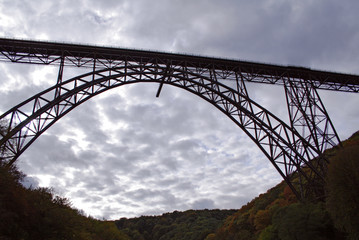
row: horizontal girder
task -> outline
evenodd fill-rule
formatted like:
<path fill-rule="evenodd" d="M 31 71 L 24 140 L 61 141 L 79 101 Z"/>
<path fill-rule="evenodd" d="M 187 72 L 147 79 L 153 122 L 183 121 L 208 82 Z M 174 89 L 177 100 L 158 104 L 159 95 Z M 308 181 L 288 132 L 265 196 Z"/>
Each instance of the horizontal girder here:
<path fill-rule="evenodd" d="M 143 61 L 147 63 L 151 62 L 155 64 L 168 64 L 186 67 L 199 68 L 209 68 L 221 71 L 223 75 L 223 79 L 230 80 L 235 80 L 234 73 L 242 75 L 245 81 L 273 84 L 279 84 L 284 85 L 284 80 L 289 78 L 293 81 L 310 81 L 314 88 L 320 89 L 350 92 L 359 92 L 359 76 L 355 75 L 314 70 L 307 68 L 292 66 L 284 66 L 243 61 L 190 55 L 138 50 L 119 48 L 95 46 L 75 44 L 23 40 L 0 38 L 0 61 L 6 61 L 39 64 L 59 64 L 63 58 L 65 66 L 87 67 L 92 68 L 95 62 L 98 67 L 111 68 L 122 65 L 126 61 L 132 61 L 139 62 Z"/>

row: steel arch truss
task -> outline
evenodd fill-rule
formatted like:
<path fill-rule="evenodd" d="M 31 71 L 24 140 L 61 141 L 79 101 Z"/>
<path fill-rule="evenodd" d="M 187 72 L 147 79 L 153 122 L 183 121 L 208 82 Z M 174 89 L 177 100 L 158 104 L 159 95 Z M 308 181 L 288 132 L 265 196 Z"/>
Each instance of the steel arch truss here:
<path fill-rule="evenodd" d="M 298 121 L 304 127 L 312 130 L 310 134 L 322 133 L 316 120 L 318 116 L 311 114 L 307 120 L 306 115 L 311 107 L 312 98 L 305 98 L 313 89 L 307 84 L 307 90 L 302 91 L 303 87 L 292 86 L 289 78 L 285 86 L 288 101 L 291 111 L 292 126 L 288 125 L 277 117 L 251 99 L 245 86 L 246 76 L 239 72 L 215 69 L 210 66 L 203 67 L 173 64 L 169 61 L 164 62 L 142 61 L 124 61 L 116 66 L 97 70 L 94 63 L 93 71 L 66 81 L 62 81 L 62 73 L 64 65 L 62 60 L 57 84 L 19 104 L 2 115 L 0 119 L 7 123 L 6 130 L 0 142 L 1 149 L 7 153 L 4 157 L 9 165 L 13 164 L 16 160 L 36 139 L 54 123 L 73 109 L 90 98 L 110 89 L 131 83 L 148 82 L 155 82 L 159 83 L 158 97 L 163 84 L 169 84 L 186 90 L 204 99 L 216 107 L 236 123 L 257 145 L 271 162 L 300 200 L 304 198 L 309 194 L 304 189 L 310 190 L 314 182 L 323 181 L 323 176 L 320 164 L 313 164 L 312 159 L 317 158 L 322 158 L 322 151 L 326 141 L 333 139 L 324 135 L 320 135 L 321 141 L 316 145 L 318 138 L 307 135 L 303 136 L 296 130 Z M 219 81 L 227 78 L 236 79 L 236 88 L 230 88 Z M 323 107 L 319 103 L 318 107 Z"/>

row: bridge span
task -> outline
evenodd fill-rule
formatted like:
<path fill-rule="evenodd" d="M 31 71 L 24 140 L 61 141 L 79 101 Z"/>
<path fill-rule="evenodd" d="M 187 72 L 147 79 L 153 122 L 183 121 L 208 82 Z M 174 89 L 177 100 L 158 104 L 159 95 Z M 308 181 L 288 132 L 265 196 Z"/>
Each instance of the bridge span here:
<path fill-rule="evenodd" d="M 51 42 L 12 39 L 0 38 L 0 61 L 31 64 L 59 65 L 58 77 L 54 81 L 53 86 L 20 103 L 1 115 L 0 120 L 7 125 L 1 135 L 0 145 L 3 161 L 10 165 L 44 132 L 58 120 L 80 104 L 103 92 L 126 84 L 152 82 L 158 83 L 159 87 L 156 96 L 159 97 L 164 84 L 175 86 L 190 92 L 204 99 L 226 115 L 243 131 L 252 139 L 287 183 L 299 199 L 322 197 L 324 193 L 323 186 L 328 159 L 324 151 L 341 143 L 317 90 L 320 89 L 347 92 L 359 92 L 359 76 L 348 74 L 314 70 L 305 67 L 275 65 L 236 60 L 151 51 Z M 290 125 L 276 116 L 251 98 L 246 86 L 247 81 L 263 84 L 278 84 L 284 87 Z M 68 67 L 86 68 L 86 73 L 67 80 L 63 80 L 63 70 Z"/>

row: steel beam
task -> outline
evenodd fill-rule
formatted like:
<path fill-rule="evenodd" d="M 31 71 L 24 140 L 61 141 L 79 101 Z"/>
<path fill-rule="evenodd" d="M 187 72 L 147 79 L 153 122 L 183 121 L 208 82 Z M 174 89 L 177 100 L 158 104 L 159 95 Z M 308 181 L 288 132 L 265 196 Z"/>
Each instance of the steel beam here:
<path fill-rule="evenodd" d="M 315 88 L 320 89 L 350 92 L 359 92 L 359 76 L 325 71 L 313 70 L 308 68 L 293 66 L 287 66 L 259 63 L 237 60 L 170 53 L 129 49 L 64 43 L 23 40 L 0 38 L 0 61 L 7 61 L 23 63 L 42 64 L 58 64 L 64 56 L 65 66 L 71 66 L 92 68 L 96 59 L 98 60 L 97 67 L 109 68 L 119 66 L 125 61 L 134 61 L 138 62 L 142 60 L 147 62 L 156 64 L 160 62 L 166 63 L 170 61 L 173 65 L 198 68 L 214 68 L 219 71 L 229 73 L 226 80 L 235 80 L 231 72 L 241 73 L 246 81 L 270 84 L 279 84 L 284 85 L 283 77 L 290 77 L 295 81 L 310 80 Z"/>

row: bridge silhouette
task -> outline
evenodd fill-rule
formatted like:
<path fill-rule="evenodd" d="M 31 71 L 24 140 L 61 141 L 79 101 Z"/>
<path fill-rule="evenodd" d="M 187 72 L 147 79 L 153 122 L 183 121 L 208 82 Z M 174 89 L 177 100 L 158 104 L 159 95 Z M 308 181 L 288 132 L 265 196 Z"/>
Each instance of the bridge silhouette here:
<path fill-rule="evenodd" d="M 204 99 L 229 117 L 261 150 L 300 200 L 312 197 L 323 197 L 323 186 L 328 160 L 324 150 L 340 145 L 340 139 L 321 100 L 317 89 L 348 92 L 359 92 L 359 76 L 339 73 L 314 70 L 307 68 L 292 66 L 284 66 L 226 59 L 151 51 L 63 43 L 23 40 L 0 38 L 0 61 L 32 64 L 59 65 L 58 76 L 51 87 L 18 104 L 0 116 L 0 120 L 5 126 L 1 135 L 0 146 L 3 160 L 8 166 L 12 165 L 25 150 L 44 132 L 63 116 L 82 103 L 103 92 L 126 84 L 150 82 L 159 84 L 156 96 L 159 97 L 164 83 L 184 89 Z M 246 82 L 282 85 L 285 92 L 289 118 L 289 125 L 279 118 L 251 98 L 246 86 Z M 66 80 L 62 79 L 65 67 L 85 68 L 87 73 Z"/>

